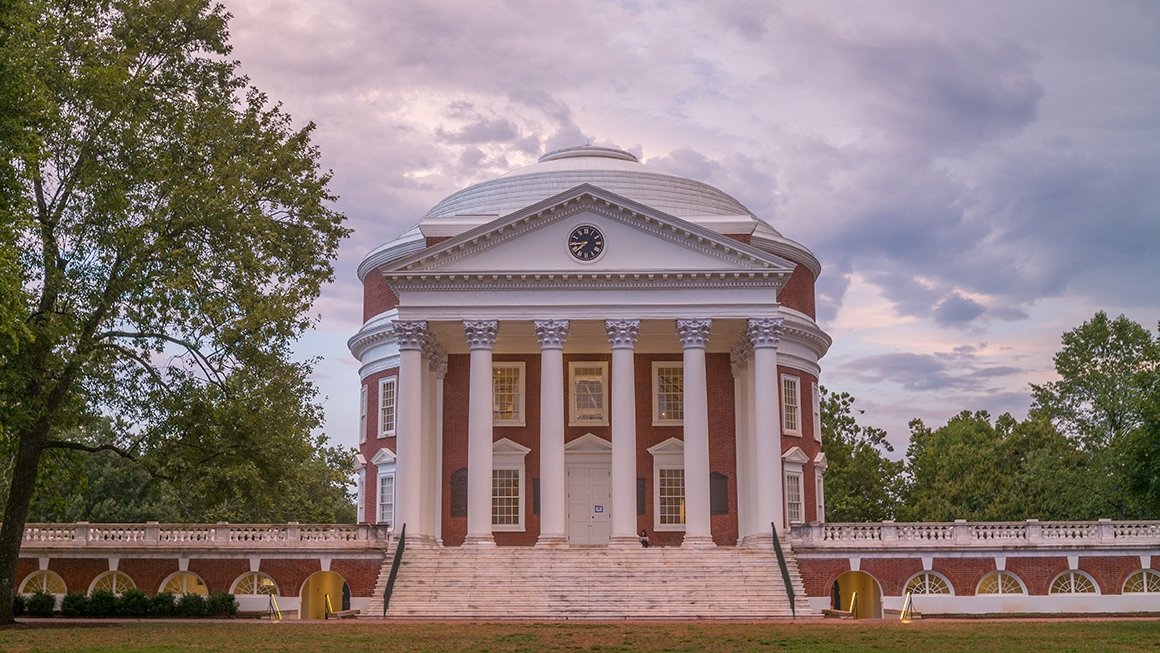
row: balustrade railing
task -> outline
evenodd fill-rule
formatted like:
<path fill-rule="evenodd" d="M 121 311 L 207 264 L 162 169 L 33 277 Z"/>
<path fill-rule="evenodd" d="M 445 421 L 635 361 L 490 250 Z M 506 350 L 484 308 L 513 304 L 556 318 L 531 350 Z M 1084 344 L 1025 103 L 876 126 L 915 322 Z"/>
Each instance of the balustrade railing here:
<path fill-rule="evenodd" d="M 29 549 L 160 547 L 165 548 L 266 548 L 303 546 L 329 548 L 385 548 L 390 539 L 386 526 L 362 524 L 233 524 L 222 522 L 211 524 L 165 524 L 154 522 L 139 524 L 113 524 L 78 522 L 70 524 L 28 524 L 25 529 L 22 548 Z"/>
<path fill-rule="evenodd" d="M 938 523 L 898 523 L 891 521 L 876 523 L 818 523 L 793 525 L 789 536 L 795 547 L 832 549 L 841 548 L 932 548 L 963 547 L 982 548 L 1034 546 L 1057 547 L 1068 546 L 1118 547 L 1160 546 L 1160 521 L 1116 521 L 1103 519 L 1089 522 L 1041 522 L 1037 520 L 1022 522 L 970 522 L 963 520 Z"/>

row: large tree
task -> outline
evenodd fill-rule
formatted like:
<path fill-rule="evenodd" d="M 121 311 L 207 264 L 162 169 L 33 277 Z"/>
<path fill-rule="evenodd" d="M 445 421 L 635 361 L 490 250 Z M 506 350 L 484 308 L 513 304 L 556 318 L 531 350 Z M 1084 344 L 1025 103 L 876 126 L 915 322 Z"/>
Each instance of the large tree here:
<path fill-rule="evenodd" d="M 821 393 L 822 442 L 829 466 L 825 474 L 826 520 L 840 522 L 879 521 L 894 518 L 901 484 L 902 463 L 888 457 L 894 451 L 883 430 L 858 424 L 854 411 L 855 398 L 845 392 L 836 394 L 823 387 Z"/>
<path fill-rule="evenodd" d="M 21 539 L 44 451 L 55 448 L 115 450 L 128 456 L 179 443 L 205 447 L 204 465 L 248 451 L 302 422 L 243 420 L 245 432 L 225 422 L 243 417 L 249 400 L 291 405 L 313 400 L 287 384 L 286 393 L 272 398 L 263 384 L 281 374 L 304 380 L 305 369 L 290 362 L 290 343 L 314 322 L 309 307 L 332 274 L 331 260 L 346 233 L 341 215 L 327 207 L 333 200 L 310 138 L 312 125 L 300 127 L 237 72 L 227 41 L 228 13 L 204 0 L 31 0 L 4 6 L 0 56 L 9 86 L 0 86 L 0 102 L 20 107 L 15 117 L 4 116 L 3 167 L 14 172 L 15 193 L 0 231 L 0 253 L 16 253 L 15 266 L 3 266 L 0 291 L 19 294 L 0 334 L 0 431 L 12 456 L 9 488 L 0 534 L 0 623 L 12 622 L 10 600 Z M 109 415 L 126 426 L 114 442 L 97 445 L 68 438 Z"/>

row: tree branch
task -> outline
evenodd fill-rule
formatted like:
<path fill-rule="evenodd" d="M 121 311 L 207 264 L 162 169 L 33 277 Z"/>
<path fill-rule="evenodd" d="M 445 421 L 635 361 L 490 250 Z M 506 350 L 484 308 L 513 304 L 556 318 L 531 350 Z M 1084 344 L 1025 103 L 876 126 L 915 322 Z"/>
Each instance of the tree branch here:
<path fill-rule="evenodd" d="M 96 453 L 102 451 L 111 451 L 128 460 L 137 460 L 137 455 L 130 450 L 110 444 L 90 445 L 69 441 L 50 439 L 44 442 L 44 448 L 48 448 L 65 449 L 83 451 L 90 453 Z"/>

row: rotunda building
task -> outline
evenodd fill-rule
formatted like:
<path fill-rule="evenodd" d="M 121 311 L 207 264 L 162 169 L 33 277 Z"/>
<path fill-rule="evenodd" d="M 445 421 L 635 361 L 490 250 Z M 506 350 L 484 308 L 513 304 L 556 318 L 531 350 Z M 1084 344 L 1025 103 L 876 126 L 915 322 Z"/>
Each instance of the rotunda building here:
<path fill-rule="evenodd" d="M 357 271 L 364 287 L 363 324 L 348 346 L 361 365 L 358 520 L 407 527 L 408 546 L 639 545 L 642 531 L 653 544 L 689 547 L 768 545 L 773 526 L 824 520 L 825 455 L 821 450 L 818 376 L 830 339 L 815 323 L 814 286 L 821 266 L 807 248 L 785 237 L 722 190 L 648 166 L 622 150 L 588 146 L 548 153 L 535 164 L 455 192 L 434 206 L 413 229 L 369 252 Z"/>

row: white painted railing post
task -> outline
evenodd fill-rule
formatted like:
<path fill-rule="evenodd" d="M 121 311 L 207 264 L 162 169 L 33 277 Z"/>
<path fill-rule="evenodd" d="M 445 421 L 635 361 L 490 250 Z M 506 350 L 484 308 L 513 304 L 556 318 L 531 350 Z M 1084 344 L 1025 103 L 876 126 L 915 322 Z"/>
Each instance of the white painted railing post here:
<path fill-rule="evenodd" d="M 1098 519 L 1098 539 L 1101 544 L 1109 544 L 1114 542 L 1114 527 L 1111 519 L 1105 518 Z"/>
<path fill-rule="evenodd" d="M 229 526 L 227 522 L 217 522 L 214 527 L 213 536 L 213 541 L 217 544 L 224 544 L 229 542 L 230 538 Z"/>
<path fill-rule="evenodd" d="M 159 540 L 159 532 L 160 530 L 159 523 L 155 521 L 147 521 L 145 525 L 144 534 L 144 541 L 147 543 L 157 543 Z"/>
<path fill-rule="evenodd" d="M 86 521 L 81 521 L 76 523 L 74 531 L 74 541 L 83 546 L 83 545 L 87 543 L 89 535 L 89 523 Z"/>
<path fill-rule="evenodd" d="M 1027 519 L 1027 542 L 1030 544 L 1038 544 L 1042 543 L 1042 527 L 1038 519 Z"/>
<path fill-rule="evenodd" d="M 287 524 L 286 536 L 286 540 L 290 542 L 295 542 L 299 540 L 301 536 L 300 531 L 300 526 L 299 522 L 294 521 Z"/>
<path fill-rule="evenodd" d="M 955 535 L 954 540 L 956 544 L 966 545 L 970 543 L 970 529 L 965 519 L 956 519 L 954 522 L 954 529 Z"/>
<path fill-rule="evenodd" d="M 881 536 L 883 542 L 898 542 L 898 533 L 896 524 L 894 520 L 884 520 L 881 525 Z"/>

